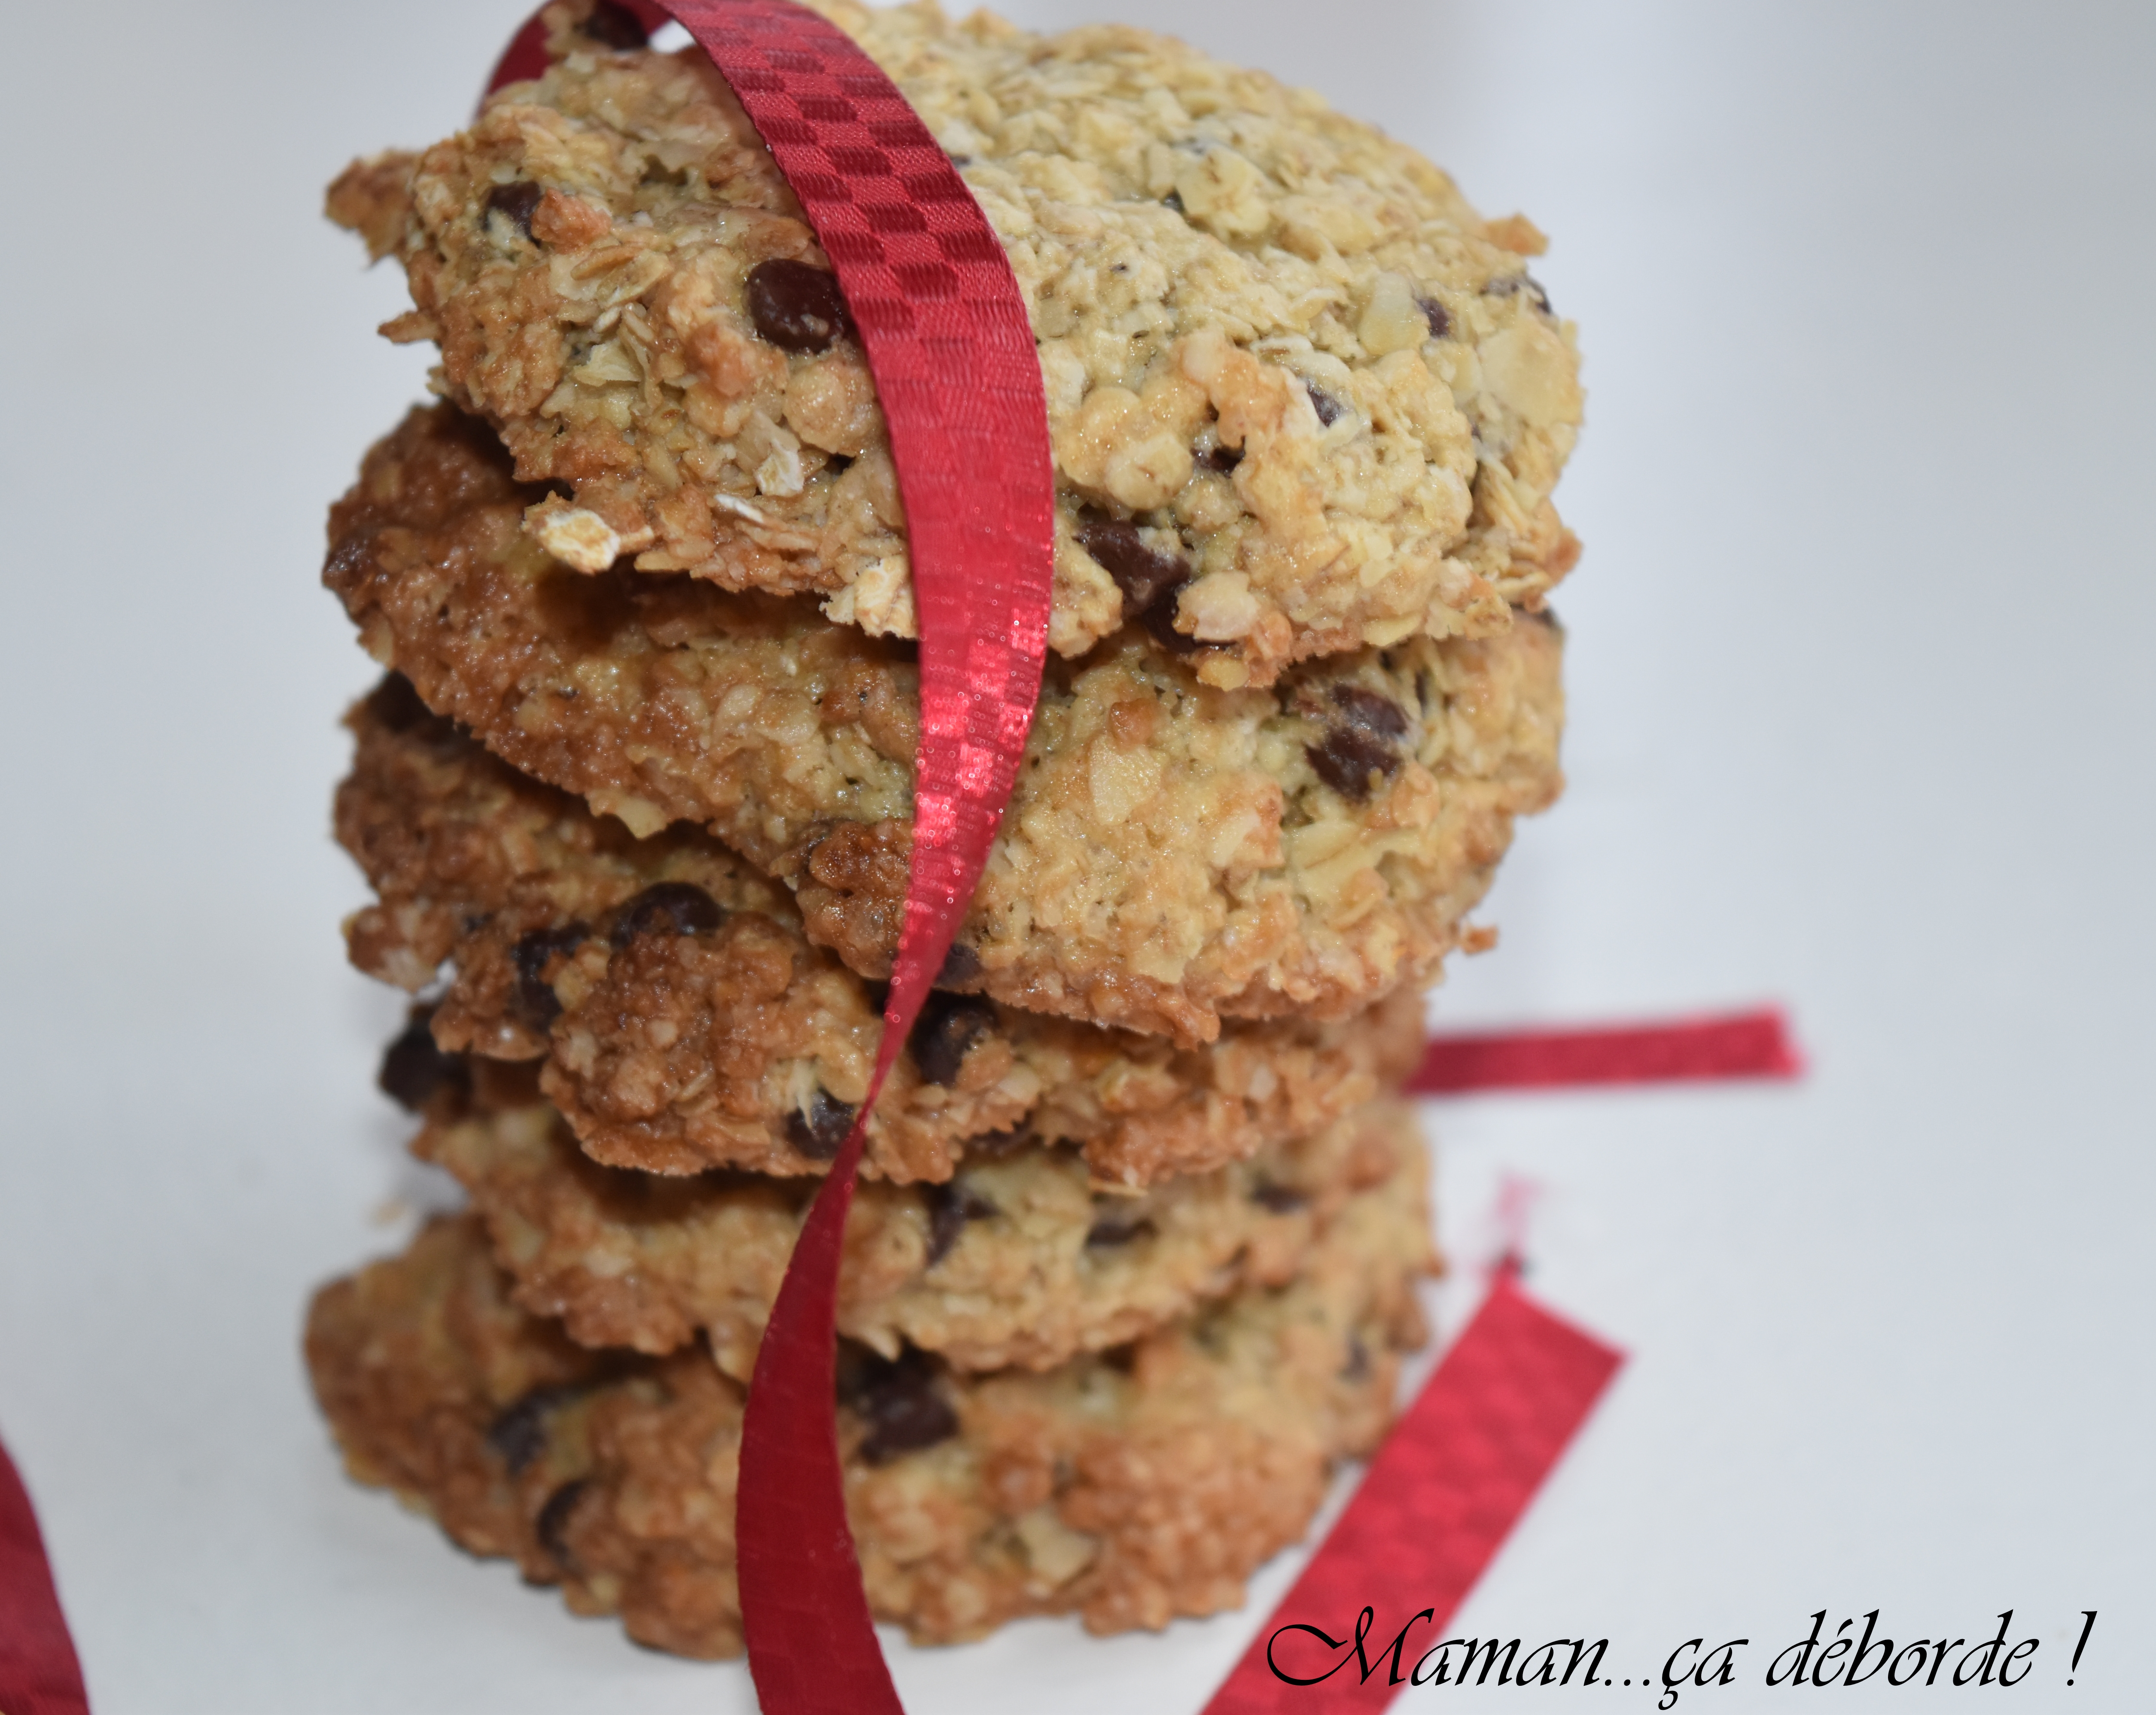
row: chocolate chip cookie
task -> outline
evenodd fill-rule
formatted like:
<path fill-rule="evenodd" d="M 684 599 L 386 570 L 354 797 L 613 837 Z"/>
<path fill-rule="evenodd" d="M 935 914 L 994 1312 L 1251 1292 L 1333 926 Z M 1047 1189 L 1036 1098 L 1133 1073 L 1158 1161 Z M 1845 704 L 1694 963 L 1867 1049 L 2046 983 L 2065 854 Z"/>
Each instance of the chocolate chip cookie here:
<path fill-rule="evenodd" d="M 1071 1151 L 1028 1146 L 978 1160 L 942 1185 L 860 1186 L 847 1230 L 837 1318 L 839 1331 L 893 1357 L 910 1344 L 965 1371 L 1049 1367 L 1141 1337 L 1206 1303 L 1251 1287 L 1285 1285 L 1354 1196 L 1379 1190 L 1404 1202 L 1422 1200 L 1425 1152 L 1411 1108 L 1381 1101 L 1303 1139 L 1204 1175 L 1180 1176 L 1142 1193 L 1102 1192 Z M 592 1164 L 549 1105 L 489 1078 L 490 1097 L 444 1106 L 414 1140 L 413 1152 L 449 1170 L 466 1189 L 524 1308 L 557 1318 L 578 1343 L 665 1354 L 702 1334 L 722 1369 L 745 1381 L 814 1189 L 812 1183 L 730 1171 L 666 1180 Z"/>
<path fill-rule="evenodd" d="M 1482 640 L 1414 638 L 1299 664 L 1268 689 L 1215 689 L 1142 626 L 1122 628 L 1077 660 L 1052 659 L 1013 797 L 943 983 L 1033 1011 L 1203 1042 L 1217 1037 L 1222 1017 L 1343 1019 L 1399 987 L 1434 980 L 1508 844 L 1514 816 L 1544 807 L 1559 791 L 1560 632 L 1539 617 Z M 910 645 L 829 622 L 803 600 L 732 593 L 685 575 L 572 571 L 547 555 L 522 527 L 532 490 L 516 484 L 491 433 L 443 405 L 417 412 L 367 456 L 358 486 L 333 509 L 326 582 L 344 601 L 372 653 L 516 769 L 583 796 L 639 835 L 691 820 L 794 889 L 808 935 L 868 978 L 887 977 L 902 914 L 909 856 L 918 683 Z"/>
<path fill-rule="evenodd" d="M 356 765 L 336 795 L 336 832 L 380 896 L 346 924 L 349 951 L 359 967 L 417 993 L 447 964 L 452 974 L 421 1028 L 393 1051 L 408 1063 L 384 1081 L 410 1105 L 421 1106 L 443 1073 L 429 1070 L 443 1051 L 519 1061 L 543 1057 L 542 1086 L 595 1160 L 672 1174 L 721 1165 L 783 1175 L 820 1174 L 851 1122 L 881 1036 L 881 991 L 805 938 L 791 896 L 695 827 L 680 824 L 641 840 L 574 798 L 521 776 L 422 705 L 406 682 L 393 677 L 351 712 Z M 1406 1075 L 1420 1049 L 1421 1001 L 1403 988 L 1366 1013 L 1331 1024 L 1296 1019 L 1228 1024 L 1214 1043 L 1183 1051 L 1166 1039 L 1029 1013 L 975 996 L 933 994 L 887 1084 L 867 1133 L 866 1171 L 898 1182 L 946 1180 L 969 1157 L 1024 1145 L 1077 1144 L 1091 1177 L 1135 1189 L 1173 1174 L 1203 1171 L 1322 1128 Z"/>
<path fill-rule="evenodd" d="M 982 14 L 954 23 L 928 6 L 875 10 L 819 5 L 888 71 L 950 154 L 1005 248 L 1036 333 L 1058 478 L 1054 649 L 1074 657 L 1142 619 L 1211 687 L 1262 686 L 1312 655 L 1502 630 L 1570 568 L 1578 550 L 1549 499 L 1582 417 L 1573 336 L 1523 264 L 1543 241 L 1522 218 L 1485 222 L 1428 161 L 1311 95 L 1141 30 L 1101 26 L 1042 38 Z M 687 573 L 729 589 L 813 594 L 829 617 L 883 637 L 916 635 L 905 518 L 876 392 L 834 274 L 766 149 L 701 49 L 659 55 L 590 22 L 586 0 L 552 8 L 550 69 L 495 95 L 473 128 L 424 151 L 355 164 L 331 190 L 330 212 L 406 268 L 415 308 L 383 331 L 439 346 L 441 392 L 495 426 L 530 483 L 520 526 L 564 566 Z"/>
<path fill-rule="evenodd" d="M 1025 1614 L 1077 1613 L 1096 1633 L 1149 1627 L 1237 1605 L 1250 1571 L 1307 1528 L 1335 1461 L 1369 1451 L 1391 1418 L 1399 1352 L 1422 1337 L 1412 1284 L 1429 1266 L 1426 1212 L 1417 1199 L 1372 1190 L 1342 1210 L 1291 1285 L 1250 1290 L 1120 1350 L 1050 1369 L 963 1378 L 910 1347 L 890 1359 L 858 1345 L 842 1350 L 837 1415 L 849 1512 L 871 1608 L 926 1643 L 971 1639 Z M 574 1612 L 619 1614 L 630 1636 L 649 1646 L 705 1658 L 742 1652 L 733 1518 L 744 1390 L 696 1343 L 663 1359 L 589 1350 L 515 1305 L 476 1216 L 434 1223 L 403 1255 L 323 1289 L 309 1316 L 305 1347 L 317 1395 L 357 1480 L 392 1488 L 472 1554 L 512 1558 L 531 1583 L 559 1585 Z"/>

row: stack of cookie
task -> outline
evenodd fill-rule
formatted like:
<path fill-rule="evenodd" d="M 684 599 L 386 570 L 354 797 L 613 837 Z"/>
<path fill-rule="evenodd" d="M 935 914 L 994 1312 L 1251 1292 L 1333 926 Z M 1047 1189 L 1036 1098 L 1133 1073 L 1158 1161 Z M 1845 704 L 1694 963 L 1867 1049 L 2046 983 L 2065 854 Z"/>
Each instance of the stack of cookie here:
<path fill-rule="evenodd" d="M 1060 479 L 1052 652 L 1024 767 L 971 912 L 873 1116 L 840 1287 L 839 1443 L 870 1604 L 925 1641 L 971 1637 L 1021 1613 L 1075 1611 L 1106 1631 L 1234 1605 L 1250 1570 L 1306 1528 L 1332 1467 L 1383 1433 L 1431 1256 L 1424 1144 L 1395 1088 L 1419 1050 L 1422 1001 L 1523 813 L 1557 793 L 1560 636 L 1539 605 L 1577 552 L 1548 501 L 1580 414 L 1570 338 L 1521 264 L 1540 243 L 1525 221 L 1484 222 L 1414 153 L 1270 80 L 1125 28 L 1035 38 L 992 20 L 831 6 L 948 148 L 1006 245 L 1039 340 Z M 377 894 L 346 926 L 353 961 L 419 997 L 382 1083 L 424 1119 L 413 1149 L 463 1183 L 470 1209 L 316 1299 L 307 1340 L 316 1387 L 353 1472 L 426 1507 L 454 1538 L 685 1654 L 739 1651 L 732 1498 L 745 1380 L 808 1200 L 865 1094 L 907 880 L 918 703 L 905 520 L 876 396 L 826 259 L 739 106 L 699 52 L 654 53 L 626 11 L 573 0 L 547 13 L 552 65 L 445 144 L 355 166 L 331 192 L 331 214 L 406 267 L 416 308 L 386 331 L 439 345 L 439 395 L 378 444 L 331 518 L 326 579 L 389 676 L 358 708 L 336 829 Z"/>

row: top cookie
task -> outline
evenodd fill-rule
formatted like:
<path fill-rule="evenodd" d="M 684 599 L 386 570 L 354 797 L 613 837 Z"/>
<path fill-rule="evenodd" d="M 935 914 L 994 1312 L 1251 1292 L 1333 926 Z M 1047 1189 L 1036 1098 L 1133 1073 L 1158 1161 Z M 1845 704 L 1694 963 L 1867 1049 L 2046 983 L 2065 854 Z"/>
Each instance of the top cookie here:
<path fill-rule="evenodd" d="M 1416 636 L 1486 635 L 1509 625 L 1512 603 L 1534 608 L 1578 554 L 1548 499 L 1581 418 L 1572 335 L 1522 265 L 1542 239 L 1522 218 L 1486 223 L 1417 153 L 1264 74 L 1229 68 L 1173 40 L 1120 27 L 1036 37 L 983 14 L 952 24 L 931 5 L 881 11 L 819 4 L 889 72 L 953 158 L 1005 246 L 1037 334 L 1058 471 L 1054 648 L 1075 656 L 1137 615 L 1199 642 L 1199 676 L 1219 688 L 1268 684 L 1291 661 Z M 731 589 L 822 593 L 827 615 L 875 634 L 915 635 L 904 519 L 876 394 L 825 258 L 755 130 L 700 49 L 666 56 L 635 46 L 626 13 L 570 0 L 549 9 L 551 69 L 495 95 L 474 128 L 424 152 L 354 165 L 331 190 L 331 215 L 404 264 L 417 308 L 383 331 L 440 346 L 439 389 L 498 428 L 525 479 L 559 485 L 529 511 L 526 530 L 567 565 L 690 572 Z"/>

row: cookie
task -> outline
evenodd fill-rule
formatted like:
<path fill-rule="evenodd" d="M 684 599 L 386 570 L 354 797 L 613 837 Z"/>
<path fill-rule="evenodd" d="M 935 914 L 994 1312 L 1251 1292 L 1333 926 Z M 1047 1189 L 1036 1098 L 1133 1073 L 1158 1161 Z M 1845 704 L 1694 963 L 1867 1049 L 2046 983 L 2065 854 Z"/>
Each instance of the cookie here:
<path fill-rule="evenodd" d="M 975 1161 L 944 1185 L 860 1186 L 849 1220 L 837 1315 L 839 1331 L 893 1358 L 906 1344 L 937 1354 L 957 1369 L 1044 1369 L 1138 1338 L 1212 1300 L 1248 1287 L 1285 1284 L 1353 1196 L 1389 1186 L 1395 1198 L 1419 1199 L 1425 1154 L 1411 1108 L 1378 1102 L 1310 1137 L 1204 1175 L 1173 1179 L 1141 1194 L 1102 1194 L 1071 1151 L 1029 1147 Z M 810 1182 L 731 1172 L 668 1180 L 595 1165 L 547 1103 L 505 1093 L 491 1100 L 468 1100 L 433 1118 L 412 1145 L 414 1154 L 446 1168 L 465 1186 L 525 1309 L 558 1318 L 579 1344 L 665 1354 L 703 1333 L 722 1369 L 745 1380 L 814 1188 Z"/>
<path fill-rule="evenodd" d="M 1010 259 L 1039 345 L 1058 480 L 1053 648 L 1075 657 L 1140 617 L 1190 651 L 1197 678 L 1220 688 L 1268 684 L 1293 661 L 1379 644 L 1500 631 L 1569 570 L 1578 550 L 1549 501 L 1582 417 L 1573 340 L 1522 263 L 1543 242 L 1523 218 L 1487 223 L 1417 153 L 1301 92 L 1142 30 L 1101 27 L 1041 38 L 981 14 L 954 24 L 928 6 L 879 10 L 819 6 L 890 73 L 956 162 Z M 329 212 L 405 267 L 416 308 L 383 331 L 440 347 L 439 391 L 496 427 L 536 493 L 525 527 L 567 565 L 689 573 L 730 589 L 816 594 L 828 616 L 880 636 L 916 634 L 905 523 L 878 398 L 834 277 L 767 151 L 701 49 L 657 55 L 579 26 L 583 1 L 553 8 L 551 69 L 494 96 L 474 128 L 422 153 L 355 164 L 330 192 Z"/>
<path fill-rule="evenodd" d="M 521 1061 L 544 1056 L 543 1085 L 594 1160 L 674 1174 L 721 1165 L 780 1174 L 821 1173 L 863 1096 L 880 1032 L 881 991 L 804 939 L 791 896 L 695 827 L 680 824 L 641 841 L 574 798 L 521 776 L 425 709 L 403 679 L 392 678 L 352 711 L 356 765 L 336 795 L 336 832 L 380 896 L 346 925 L 353 962 L 416 993 L 448 962 L 454 973 L 430 1016 L 434 1047 Z M 1331 1024 L 1294 1019 L 1229 1025 L 1214 1044 L 1181 1051 L 1166 1039 L 1043 1016 L 972 996 L 933 996 L 892 1073 L 868 1130 L 865 1171 L 900 1182 L 947 1180 L 968 1155 L 1022 1140 L 1079 1145 L 1093 1178 L 1137 1188 L 1163 1176 L 1207 1170 L 1323 1127 L 1407 1075 L 1421 1048 L 1421 1000 L 1404 988 L 1367 1013 Z"/>
<path fill-rule="evenodd" d="M 1091 1631 L 1107 1634 L 1236 1606 L 1251 1570 L 1307 1528 L 1335 1461 L 1368 1451 L 1390 1421 L 1400 1351 L 1422 1337 L 1412 1284 L 1429 1267 L 1426 1212 L 1415 1200 L 1371 1192 L 1343 1209 L 1291 1284 L 1245 1293 L 1109 1356 L 1078 1359 L 1054 1370 L 960 1378 L 911 1349 L 892 1361 L 857 1346 L 842 1351 L 838 1419 L 847 1503 L 871 1609 L 924 1643 L 973 1639 L 1021 1615 L 1078 1613 Z M 475 1216 L 434 1223 L 404 1254 L 323 1289 L 309 1316 L 305 1349 L 316 1390 L 355 1478 L 394 1490 L 472 1554 L 512 1558 L 531 1583 L 558 1585 L 576 1613 L 619 1613 L 630 1637 L 649 1646 L 706 1658 L 741 1653 L 733 1518 L 743 1391 L 699 1344 L 660 1359 L 588 1350 L 514 1304 Z"/>
<path fill-rule="evenodd" d="M 942 981 L 1022 1008 L 1204 1042 L 1218 1037 L 1221 1017 L 1342 1019 L 1399 987 L 1434 980 L 1509 842 L 1514 816 L 1544 807 L 1559 791 L 1560 637 L 1553 622 L 1536 617 L 1486 640 L 1413 639 L 1303 663 L 1268 690 L 1211 689 L 1142 627 L 1125 628 L 1078 661 L 1051 661 L 1014 796 Z M 902 917 L 911 836 L 911 762 L 917 745 L 917 678 L 911 648 L 824 621 L 806 602 L 727 592 L 689 576 L 569 571 L 542 551 L 521 527 L 526 502 L 490 433 L 445 406 L 416 412 L 367 456 L 358 486 L 333 509 L 326 582 L 345 602 L 372 653 L 516 768 L 586 798 L 641 835 L 691 820 L 795 889 L 808 935 L 867 977 L 886 977 Z"/>

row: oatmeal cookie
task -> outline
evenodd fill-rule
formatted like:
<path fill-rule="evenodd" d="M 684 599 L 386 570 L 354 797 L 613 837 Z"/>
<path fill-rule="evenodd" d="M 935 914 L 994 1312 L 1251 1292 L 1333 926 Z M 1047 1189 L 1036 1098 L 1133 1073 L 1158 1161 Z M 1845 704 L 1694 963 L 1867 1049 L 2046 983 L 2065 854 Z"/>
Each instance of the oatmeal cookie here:
<path fill-rule="evenodd" d="M 895 1358 L 904 1344 L 937 1354 L 957 1369 L 1043 1369 L 1137 1338 L 1211 1300 L 1251 1286 L 1284 1285 L 1353 1196 L 1387 1186 L 1396 1198 L 1419 1200 L 1425 1154 L 1411 1108 L 1383 1101 L 1304 1139 L 1205 1175 L 1180 1177 L 1141 1194 L 1101 1194 L 1070 1151 L 1025 1147 L 973 1162 L 947 1184 L 902 1188 L 883 1183 L 860 1186 L 848 1226 L 837 1322 L 841 1332 Z M 667 1180 L 593 1165 L 547 1103 L 471 1100 L 432 1119 L 413 1144 L 413 1154 L 444 1167 L 466 1188 L 525 1309 L 562 1320 L 579 1344 L 665 1354 L 703 1333 L 723 1369 L 745 1380 L 814 1190 L 812 1183 L 731 1172 Z"/>
<path fill-rule="evenodd" d="M 1039 343 L 1058 481 L 1053 648 L 1075 657 L 1141 616 L 1186 650 L 1202 683 L 1267 685 L 1292 661 L 1414 637 L 1491 634 L 1539 602 L 1578 554 L 1549 498 L 1582 417 L 1573 335 L 1522 264 L 1543 241 L 1522 218 L 1487 223 L 1417 153 L 1301 92 L 1144 31 L 1106 26 L 1040 38 L 980 13 L 956 24 L 927 5 L 870 11 L 842 3 L 819 6 L 887 69 L 952 156 L 1008 252 Z M 588 0 L 554 8 L 550 69 L 495 95 L 472 129 L 421 153 L 356 163 L 331 190 L 330 213 L 404 265 L 416 307 L 383 331 L 439 346 L 439 391 L 494 423 L 533 483 L 525 528 L 566 565 L 690 573 L 730 589 L 817 594 L 829 616 L 880 636 L 916 634 L 905 523 L 878 399 L 834 275 L 768 153 L 701 49 L 659 55 L 581 26 Z"/>
<path fill-rule="evenodd" d="M 959 1378 L 913 1349 L 889 1360 L 859 1346 L 842 1349 L 838 1415 L 849 1510 L 871 1608 L 924 1643 L 973 1639 L 1020 1615 L 1077 1612 L 1095 1633 L 1150 1627 L 1238 1605 L 1251 1570 L 1307 1528 L 1335 1461 L 1372 1449 L 1391 1418 L 1399 1352 L 1422 1338 L 1412 1282 L 1428 1266 L 1425 1213 L 1414 1200 L 1373 1192 L 1353 1200 L 1286 1287 L 1250 1290 L 1110 1356 L 1076 1359 L 1055 1370 Z M 733 1514 L 743 1390 L 697 1344 L 663 1359 L 591 1351 L 514 1305 L 475 1216 L 433 1224 L 404 1254 L 324 1288 L 310 1312 L 305 1348 L 316 1393 L 356 1479 L 393 1489 L 471 1553 L 514 1559 L 531 1583 L 559 1584 L 574 1612 L 619 1614 L 630 1636 L 645 1645 L 706 1658 L 741 1653 Z"/>
<path fill-rule="evenodd" d="M 881 991 L 804 938 L 791 897 L 694 827 L 680 824 L 640 841 L 572 797 L 520 776 L 422 705 L 406 682 L 393 677 L 352 711 L 356 766 L 336 795 L 336 832 L 380 896 L 346 923 L 348 949 L 359 968 L 418 992 L 447 961 L 454 975 L 429 1014 L 432 1039 L 400 1052 L 470 1051 L 494 1059 L 544 1058 L 543 1086 L 595 1160 L 673 1174 L 721 1165 L 784 1175 L 821 1173 L 861 1101 L 881 1032 Z M 968 1154 L 1024 1140 L 1080 1145 L 1091 1175 L 1128 1187 L 1215 1166 L 1320 1129 L 1407 1075 L 1421 1049 L 1421 1000 L 1404 988 L 1350 1020 L 1230 1023 L 1214 1044 L 1183 1051 L 1163 1038 L 1031 1014 L 973 996 L 933 995 L 886 1084 L 868 1133 L 865 1171 L 899 1182 L 946 1180 Z"/>
<path fill-rule="evenodd" d="M 1268 690 L 1212 689 L 1142 628 L 1125 628 L 1077 662 L 1051 661 L 1014 793 L 942 982 L 1026 1009 L 1207 1042 L 1226 1016 L 1345 1018 L 1398 987 L 1435 979 L 1509 841 L 1513 817 L 1544 807 L 1559 790 L 1560 633 L 1543 617 L 1482 640 L 1417 638 L 1301 664 Z M 520 526 L 526 500 L 491 435 L 445 406 L 417 412 L 367 456 L 358 486 L 332 509 L 326 582 L 346 603 L 371 652 L 514 767 L 583 796 L 640 835 L 691 820 L 795 889 L 809 937 L 870 978 L 887 977 L 906 888 L 918 691 L 911 648 L 824 621 L 801 601 L 730 593 L 685 576 L 572 572 L 547 556 Z"/>

